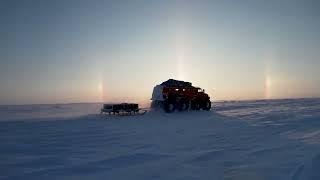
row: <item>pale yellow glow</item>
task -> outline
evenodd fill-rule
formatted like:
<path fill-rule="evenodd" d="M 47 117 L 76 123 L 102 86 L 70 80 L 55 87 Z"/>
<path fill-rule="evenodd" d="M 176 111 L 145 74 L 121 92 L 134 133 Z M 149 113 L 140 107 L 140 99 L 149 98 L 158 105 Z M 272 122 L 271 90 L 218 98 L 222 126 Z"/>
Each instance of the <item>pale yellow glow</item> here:
<path fill-rule="evenodd" d="M 185 80 L 186 76 L 185 70 L 186 50 L 185 28 L 184 28 L 183 24 L 180 24 L 177 29 L 176 32 L 176 53 L 175 58 L 177 61 L 177 78 L 180 80 Z"/>
<path fill-rule="evenodd" d="M 184 55 L 182 54 L 181 53 L 178 57 L 178 79 L 183 80 L 185 79 L 184 66 Z"/>
<path fill-rule="evenodd" d="M 100 81 L 97 88 L 100 100 L 99 98 L 99 100 L 102 102 L 103 100 L 103 83 L 104 82 Z"/>
<path fill-rule="evenodd" d="M 270 76 L 266 75 L 264 86 L 264 97 L 267 99 L 271 97 L 271 93 L 270 92 L 272 84 L 272 82 Z"/>

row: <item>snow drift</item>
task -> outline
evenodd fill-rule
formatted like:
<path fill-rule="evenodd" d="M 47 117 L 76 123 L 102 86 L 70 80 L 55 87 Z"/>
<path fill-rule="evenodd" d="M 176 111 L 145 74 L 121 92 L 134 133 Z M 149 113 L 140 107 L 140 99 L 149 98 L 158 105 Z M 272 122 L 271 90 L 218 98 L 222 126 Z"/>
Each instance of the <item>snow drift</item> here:
<path fill-rule="evenodd" d="M 126 117 L 104 116 L 98 115 L 101 104 L 34 105 L 14 106 L 0 106 L 0 151 L 1 155 L 0 166 L 0 179 L 170 179 L 268 179 L 320 179 L 320 99 L 300 99 L 298 100 L 284 100 L 225 102 L 216 103 L 212 112 L 189 112 L 169 114 L 158 112 L 150 112 L 143 116 Z"/>

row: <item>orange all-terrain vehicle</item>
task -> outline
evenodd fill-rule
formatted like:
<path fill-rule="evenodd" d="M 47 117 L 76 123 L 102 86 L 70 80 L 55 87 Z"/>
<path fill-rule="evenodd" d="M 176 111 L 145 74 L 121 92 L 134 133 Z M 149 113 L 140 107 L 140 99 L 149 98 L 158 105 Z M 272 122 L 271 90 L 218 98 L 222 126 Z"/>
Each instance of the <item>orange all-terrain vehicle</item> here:
<path fill-rule="evenodd" d="M 198 110 L 202 109 L 207 111 L 211 109 L 211 103 L 209 95 L 205 93 L 203 89 L 196 87 L 192 86 L 192 83 L 188 82 L 181 81 L 170 79 L 154 87 L 152 96 L 151 100 L 152 100 L 151 108 L 162 107 L 167 113 L 173 112 L 176 110 L 183 111 L 191 109 L 192 110 Z"/>

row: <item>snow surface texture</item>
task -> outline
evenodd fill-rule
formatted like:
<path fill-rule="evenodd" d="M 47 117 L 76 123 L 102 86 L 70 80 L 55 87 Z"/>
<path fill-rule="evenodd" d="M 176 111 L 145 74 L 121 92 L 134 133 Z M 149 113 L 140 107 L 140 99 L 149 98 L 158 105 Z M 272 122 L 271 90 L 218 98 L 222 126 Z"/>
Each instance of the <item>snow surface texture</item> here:
<path fill-rule="evenodd" d="M 297 180 L 320 180 L 320 99 L 301 99 L 295 100 L 224 102 L 215 103 L 212 112 L 188 112 L 168 114 L 160 112 L 150 112 L 143 116 L 130 116 L 119 117 L 102 115 L 98 114 L 101 104 L 34 105 L 12 106 L 0 106 L 0 179 L 139 179 L 225 179 L 248 180 L 288 179 Z"/>

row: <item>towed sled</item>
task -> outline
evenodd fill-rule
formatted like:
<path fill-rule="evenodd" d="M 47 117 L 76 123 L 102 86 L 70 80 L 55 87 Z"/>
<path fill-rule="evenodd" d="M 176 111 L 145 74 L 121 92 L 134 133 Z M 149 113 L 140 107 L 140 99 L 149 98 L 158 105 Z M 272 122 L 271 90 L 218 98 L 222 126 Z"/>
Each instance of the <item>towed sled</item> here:
<path fill-rule="evenodd" d="M 101 110 L 101 114 L 126 116 L 133 115 L 144 115 L 147 111 L 147 109 L 143 109 L 139 108 L 139 105 L 134 103 L 123 103 L 119 104 L 103 104 L 103 106 Z"/>

